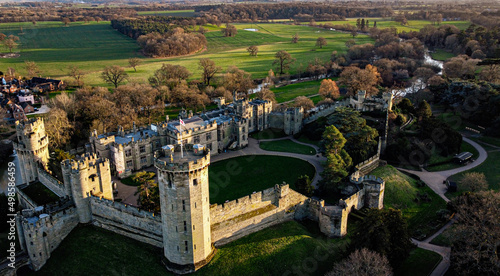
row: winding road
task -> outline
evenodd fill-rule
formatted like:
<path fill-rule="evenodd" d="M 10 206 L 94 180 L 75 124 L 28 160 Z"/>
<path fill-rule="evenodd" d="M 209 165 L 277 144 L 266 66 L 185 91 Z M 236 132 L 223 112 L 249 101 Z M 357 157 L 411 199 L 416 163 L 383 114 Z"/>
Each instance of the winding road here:
<path fill-rule="evenodd" d="M 411 173 L 416 175 L 430 187 L 437 194 L 447 202 L 451 201 L 445 196 L 446 188 L 444 182 L 448 177 L 471 169 L 481 164 L 487 159 L 488 155 L 485 149 L 477 143 L 465 137 L 462 140 L 472 145 L 479 153 L 479 157 L 474 162 L 462 167 L 450 170 L 434 172 L 429 172 L 424 170 L 420 171 L 416 171 L 399 168 L 397 169 L 399 170 Z M 442 261 L 438 264 L 434 270 L 430 275 L 435 276 L 441 276 L 445 274 L 449 268 L 450 264 L 450 258 L 451 248 L 432 244 L 430 242 L 436 237 L 453 224 L 455 220 L 453 219 L 449 222 L 438 231 L 423 241 L 412 239 L 413 243 L 415 244 L 420 248 L 438 253 L 443 257 Z"/>

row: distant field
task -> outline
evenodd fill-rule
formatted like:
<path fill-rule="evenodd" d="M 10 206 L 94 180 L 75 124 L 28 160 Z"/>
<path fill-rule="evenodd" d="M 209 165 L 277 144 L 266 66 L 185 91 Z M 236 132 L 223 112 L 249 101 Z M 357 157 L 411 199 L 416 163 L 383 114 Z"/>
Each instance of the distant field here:
<path fill-rule="evenodd" d="M 377 21 L 377 28 L 386 28 L 393 27 L 397 28 L 398 32 L 407 31 L 405 32 L 413 31 L 417 31 L 427 25 L 431 25 L 431 22 L 427 20 L 409 20 L 407 26 L 403 26 L 399 23 L 394 21 L 389 18 L 366 18 L 369 22 L 369 27 L 373 27 L 374 22 Z M 349 24 L 355 26 L 357 22 L 357 18 L 349 18 L 344 21 L 320 21 L 316 24 L 321 24 L 330 23 L 334 25 L 338 25 Z M 468 21 L 445 21 L 440 23 L 443 25 L 454 25 L 461 30 L 465 30 L 471 23 Z M 308 24 L 310 22 L 304 22 L 304 24 Z M 439 25 L 435 25 L 436 27 Z"/>
<path fill-rule="evenodd" d="M 290 70 L 293 74 L 300 65 L 303 69 L 316 57 L 322 60 L 329 59 L 332 51 L 346 52 L 345 41 L 351 38 L 349 34 L 323 30 L 306 26 L 293 26 L 278 24 L 236 24 L 238 31 L 237 37 L 225 38 L 218 27 L 211 25 L 203 26 L 212 32 L 206 34 L 208 46 L 206 51 L 188 56 L 169 58 L 146 58 L 140 55 L 138 46 L 136 42 L 112 29 L 108 22 L 72 23 L 67 28 L 60 22 L 39 22 L 36 26 L 29 22 L 0 24 L 0 32 L 17 35 L 21 38 L 19 50 L 21 56 L 17 58 L 0 60 L 0 68 L 5 71 L 7 67 L 13 67 L 21 75 L 25 74 L 24 65 L 25 60 L 35 61 L 39 66 L 42 76 L 65 78 L 69 65 L 75 65 L 89 73 L 84 77 L 85 84 L 111 87 L 100 80 L 100 72 L 106 65 L 117 65 L 125 67 L 132 81 L 145 82 L 150 75 L 164 63 L 180 64 L 188 68 L 193 74 L 191 79 L 200 78 L 200 71 L 198 67 L 199 58 L 208 58 L 212 59 L 225 70 L 231 65 L 235 65 L 244 70 L 251 73 L 254 78 L 263 78 L 273 66 L 274 54 L 280 50 L 287 50 L 297 60 Z M 135 56 L 143 58 L 143 64 L 137 67 L 137 72 L 128 67 L 128 58 Z M 315 42 L 318 36 L 324 36 L 329 44 L 322 49 L 316 49 Z M 250 57 L 245 48 L 252 45 L 259 45 L 259 53 L 257 57 Z M 372 38 L 360 34 L 356 39 L 358 43 L 373 42 Z M 289 41 L 294 33 L 298 33 L 301 38 L 298 44 L 293 44 Z M 257 28 L 257 32 L 245 31 L 244 28 Z M 24 34 L 19 35 L 21 26 Z M 8 52 L 4 48 L 1 52 Z"/>
<path fill-rule="evenodd" d="M 194 10 L 166 10 L 168 11 L 163 10 L 161 11 L 143 11 L 137 12 L 138 15 L 153 16 L 168 16 L 187 17 L 192 17 L 196 14 Z"/>

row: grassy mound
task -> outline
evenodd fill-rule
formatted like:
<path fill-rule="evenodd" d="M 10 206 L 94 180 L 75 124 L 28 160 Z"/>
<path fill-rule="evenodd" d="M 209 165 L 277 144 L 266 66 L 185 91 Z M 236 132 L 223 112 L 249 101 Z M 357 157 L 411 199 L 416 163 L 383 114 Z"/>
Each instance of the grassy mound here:
<path fill-rule="evenodd" d="M 409 228 L 413 236 L 419 240 L 424 239 L 429 236 L 442 227 L 445 223 L 437 213 L 439 211 L 446 208 L 446 202 L 427 186 L 419 187 L 417 180 L 396 170 L 394 167 L 388 165 L 378 168 L 370 173 L 384 179 L 386 183 L 384 199 L 384 207 L 390 208 L 400 209 L 407 220 Z"/>

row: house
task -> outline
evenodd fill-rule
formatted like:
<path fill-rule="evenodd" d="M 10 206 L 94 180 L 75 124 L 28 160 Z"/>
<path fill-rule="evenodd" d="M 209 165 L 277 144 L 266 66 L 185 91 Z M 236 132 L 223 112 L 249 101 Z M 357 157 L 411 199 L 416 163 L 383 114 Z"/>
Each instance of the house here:
<path fill-rule="evenodd" d="M 23 103 L 26 102 L 31 103 L 32 106 L 35 102 L 33 94 L 29 90 L 25 89 L 22 89 L 18 94 L 18 99 L 19 103 Z"/>
<path fill-rule="evenodd" d="M 19 104 L 23 109 L 25 113 L 25 114 L 34 112 L 35 111 L 33 106 L 27 102 L 24 102 Z"/>
<path fill-rule="evenodd" d="M 11 111 L 12 117 L 16 120 L 25 120 L 27 119 L 24 109 L 19 105 L 15 104 L 13 105 L 12 106 Z"/>
<path fill-rule="evenodd" d="M 28 81 L 29 87 L 34 88 L 38 88 L 39 91 L 44 91 L 42 92 L 50 91 L 59 90 L 64 88 L 64 82 L 61 80 L 49 79 L 45 78 L 33 77 L 32 79 Z"/>

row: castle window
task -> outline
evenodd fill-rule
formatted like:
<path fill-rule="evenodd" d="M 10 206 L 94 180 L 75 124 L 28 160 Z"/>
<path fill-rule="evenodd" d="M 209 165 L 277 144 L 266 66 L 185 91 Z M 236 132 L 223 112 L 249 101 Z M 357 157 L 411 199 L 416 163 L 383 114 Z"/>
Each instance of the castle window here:
<path fill-rule="evenodd" d="M 194 139 L 194 143 L 200 143 L 200 137 L 199 136 L 195 136 Z"/>
<path fill-rule="evenodd" d="M 30 245 L 33 245 L 33 242 L 30 242 Z"/>
<path fill-rule="evenodd" d="M 180 251 L 180 249 L 178 245 L 177 247 L 177 251 Z"/>
<path fill-rule="evenodd" d="M 126 162 L 126 166 L 128 167 L 132 167 L 133 165 L 133 164 L 132 160 L 130 160 Z"/>
<path fill-rule="evenodd" d="M 39 256 L 42 256 L 42 254 L 43 253 L 39 252 Z"/>
<path fill-rule="evenodd" d="M 140 160 L 141 164 L 146 164 L 147 162 L 147 157 L 146 156 L 142 156 Z"/>
<path fill-rule="evenodd" d="M 207 133 L 206 136 L 206 140 L 208 141 L 212 139 L 211 134 L 212 133 Z"/>
<path fill-rule="evenodd" d="M 194 244 L 194 250 L 196 250 L 196 244 Z"/>
<path fill-rule="evenodd" d="M 245 141 L 246 140 L 246 136 L 244 135 L 243 134 L 242 140 Z"/>
<path fill-rule="evenodd" d="M 172 188 L 172 181 L 168 180 L 167 181 L 168 187 L 171 188 Z"/>
<path fill-rule="evenodd" d="M 174 211 L 174 205 L 172 203 L 172 211 Z"/>
<path fill-rule="evenodd" d="M 188 252 L 188 241 L 185 241 L 185 251 Z"/>
<path fill-rule="evenodd" d="M 196 178 L 194 179 L 193 180 L 193 184 L 195 187 L 198 183 L 198 182 Z"/>
<path fill-rule="evenodd" d="M 188 222 L 184 221 L 184 232 L 188 231 L 187 230 L 187 223 Z"/>
<path fill-rule="evenodd" d="M 195 230 L 195 225 L 193 223 L 193 230 Z"/>
<path fill-rule="evenodd" d="M 245 132 L 245 127 L 243 127 L 242 130 L 242 132 Z"/>
<path fill-rule="evenodd" d="M 131 149 L 127 149 L 126 151 L 125 149 L 125 157 L 129 157 L 133 154 L 132 153 Z"/>
<path fill-rule="evenodd" d="M 146 151 L 145 146 L 140 146 L 139 150 L 141 154 L 142 153 L 145 153 Z"/>
<path fill-rule="evenodd" d="M 176 232 L 178 232 L 178 227 L 176 225 Z"/>
<path fill-rule="evenodd" d="M 195 208 L 197 207 L 196 201 L 194 204 Z"/>
<path fill-rule="evenodd" d="M 185 200 L 182 200 L 182 208 L 184 212 L 186 210 L 185 205 Z"/>

